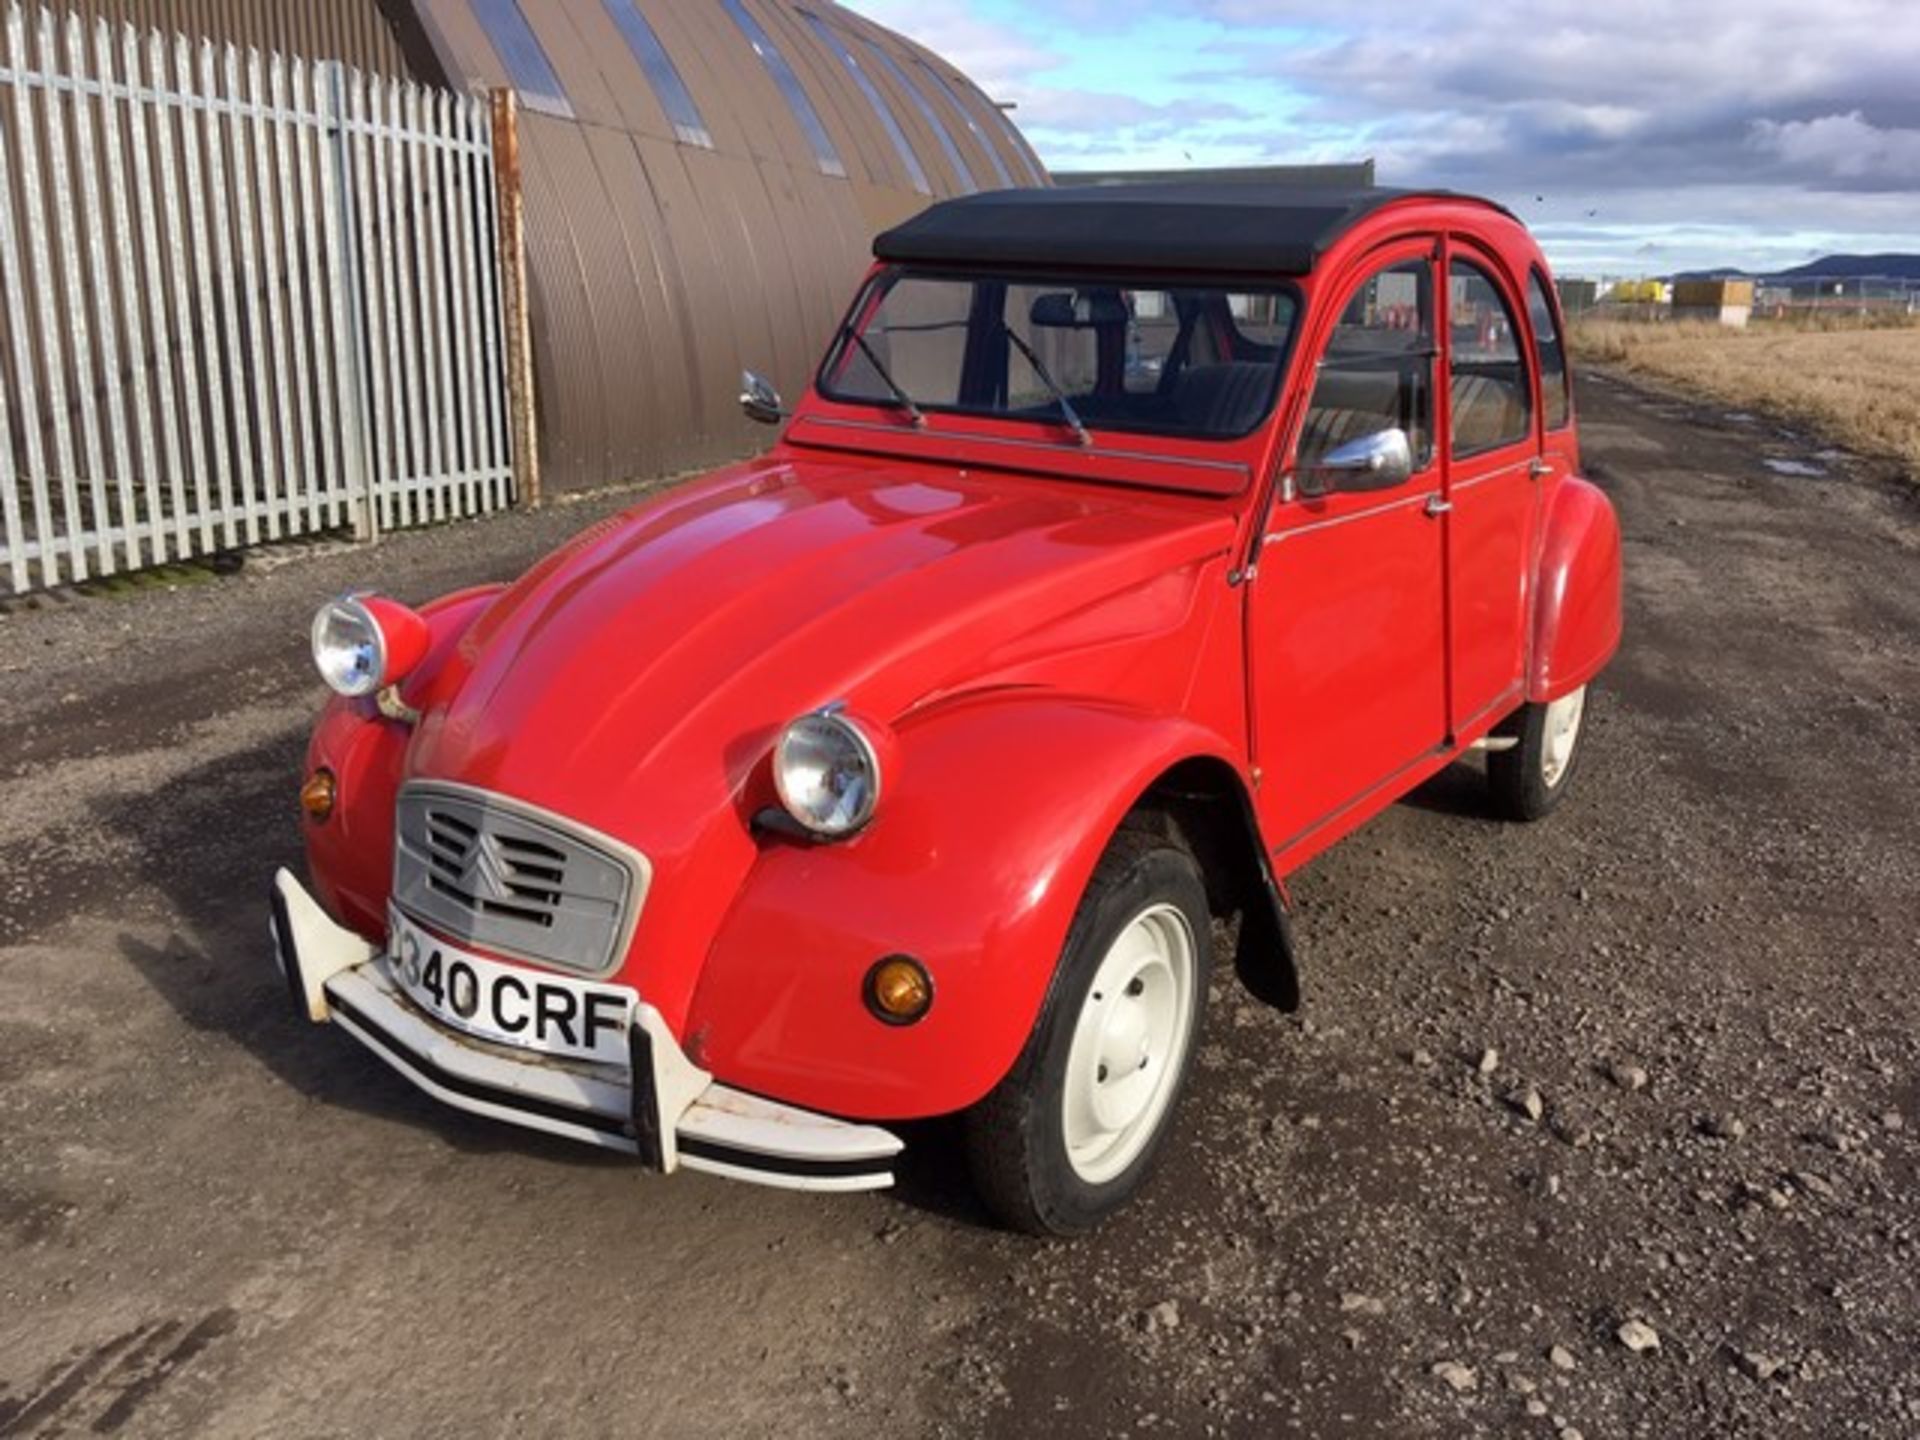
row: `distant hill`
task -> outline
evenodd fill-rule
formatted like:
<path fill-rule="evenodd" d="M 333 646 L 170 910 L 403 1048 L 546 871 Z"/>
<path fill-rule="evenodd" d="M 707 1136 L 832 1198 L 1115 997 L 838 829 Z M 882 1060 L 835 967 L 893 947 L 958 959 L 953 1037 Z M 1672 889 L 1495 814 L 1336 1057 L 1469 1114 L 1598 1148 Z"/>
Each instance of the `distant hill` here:
<path fill-rule="evenodd" d="M 1905 253 L 1883 253 L 1866 255 L 1840 254 L 1825 256 L 1797 267 L 1779 272 L 1772 278 L 1787 279 L 1822 277 L 1841 278 L 1887 278 L 1920 279 L 1920 255 Z"/>
<path fill-rule="evenodd" d="M 1813 278 L 1851 279 L 1856 278 L 1878 278 L 1920 280 L 1920 254 L 1902 253 L 1883 253 L 1866 255 L 1838 254 L 1823 256 L 1799 266 L 1770 273 L 1755 272 L 1736 267 L 1726 267 L 1675 274 L 1674 280 L 1749 278 L 1766 281 L 1788 281 Z"/>

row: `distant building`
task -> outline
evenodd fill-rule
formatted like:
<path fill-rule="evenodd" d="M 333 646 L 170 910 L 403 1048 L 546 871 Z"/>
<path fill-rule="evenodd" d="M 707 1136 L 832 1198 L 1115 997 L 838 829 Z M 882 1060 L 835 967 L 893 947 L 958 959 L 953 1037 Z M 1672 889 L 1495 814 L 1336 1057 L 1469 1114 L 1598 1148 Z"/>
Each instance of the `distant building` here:
<path fill-rule="evenodd" d="M 1599 300 L 1599 281 L 1592 279 L 1568 278 L 1556 278 L 1555 287 L 1563 314 L 1571 315 L 1582 313 L 1595 307 Z"/>
<path fill-rule="evenodd" d="M 1755 297 L 1755 283 L 1749 279 L 1722 278 L 1682 280 L 1675 283 L 1672 294 L 1673 317 L 1677 320 L 1708 321 L 1735 328 L 1745 328 L 1751 316 Z"/>
<path fill-rule="evenodd" d="M 1670 297 L 1670 288 L 1664 281 L 1657 279 L 1622 279 L 1614 281 L 1606 294 L 1609 301 L 1616 304 L 1654 305 L 1667 303 Z"/>

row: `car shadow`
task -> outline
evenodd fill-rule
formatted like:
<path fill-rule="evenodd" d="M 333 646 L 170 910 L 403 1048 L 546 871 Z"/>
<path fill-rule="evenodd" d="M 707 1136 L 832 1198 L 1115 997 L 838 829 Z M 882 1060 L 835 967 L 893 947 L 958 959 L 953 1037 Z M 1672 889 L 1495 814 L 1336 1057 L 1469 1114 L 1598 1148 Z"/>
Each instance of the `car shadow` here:
<path fill-rule="evenodd" d="M 631 1165 L 627 1157 L 473 1116 L 435 1101 L 334 1027 L 312 1025 L 294 1014 L 272 955 L 268 929 L 268 886 L 276 867 L 304 868 L 293 796 L 305 745 L 304 731 L 279 736 L 190 771 L 148 792 L 96 805 L 93 817 L 105 833 L 113 870 L 91 878 L 103 888 L 133 877 L 161 892 L 176 920 L 164 944 L 123 931 L 117 945 L 128 965 L 193 1030 L 224 1036 L 254 1056 L 279 1080 L 314 1102 L 423 1127 L 463 1152 L 522 1151 L 580 1166 Z"/>
<path fill-rule="evenodd" d="M 1490 817 L 1486 775 L 1483 762 L 1476 760 L 1461 760 L 1451 764 L 1401 799 L 1398 803 L 1414 809 L 1452 817 L 1486 819 Z"/>
<path fill-rule="evenodd" d="M 947 1116 L 933 1119 L 895 1124 L 888 1127 L 904 1141 L 905 1149 L 896 1168 L 892 1197 L 904 1206 L 965 1229 L 998 1232 L 1000 1228 L 979 1197 L 969 1174 L 966 1158 L 964 1126 L 959 1116 Z"/>

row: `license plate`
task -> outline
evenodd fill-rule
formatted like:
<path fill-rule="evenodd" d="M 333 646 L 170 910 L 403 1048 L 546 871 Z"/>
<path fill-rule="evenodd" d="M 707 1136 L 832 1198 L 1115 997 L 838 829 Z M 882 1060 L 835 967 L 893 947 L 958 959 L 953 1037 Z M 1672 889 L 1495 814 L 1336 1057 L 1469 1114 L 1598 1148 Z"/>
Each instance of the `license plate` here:
<path fill-rule="evenodd" d="M 391 911 L 387 973 L 421 1009 L 446 1025 L 501 1044 L 568 1058 L 625 1064 L 629 1062 L 628 1030 L 638 993 L 629 988 L 586 982 L 488 959 L 441 940 L 397 912 Z"/>

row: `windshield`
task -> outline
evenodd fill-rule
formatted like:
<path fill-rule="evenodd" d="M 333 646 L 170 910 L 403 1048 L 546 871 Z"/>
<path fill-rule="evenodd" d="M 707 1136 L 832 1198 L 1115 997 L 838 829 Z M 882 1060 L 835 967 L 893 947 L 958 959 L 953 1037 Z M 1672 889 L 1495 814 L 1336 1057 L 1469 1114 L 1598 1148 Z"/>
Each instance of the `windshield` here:
<path fill-rule="evenodd" d="M 1086 429 L 1108 429 L 1216 439 L 1242 438 L 1262 423 L 1273 406 L 1299 310 L 1291 290 L 1193 285 L 1141 286 L 1138 282 L 972 275 L 893 269 L 879 275 L 855 307 L 853 320 L 826 357 L 818 387 L 829 399 L 901 409 L 1024 420 L 1055 429 L 1067 444 L 1083 438 Z"/>

